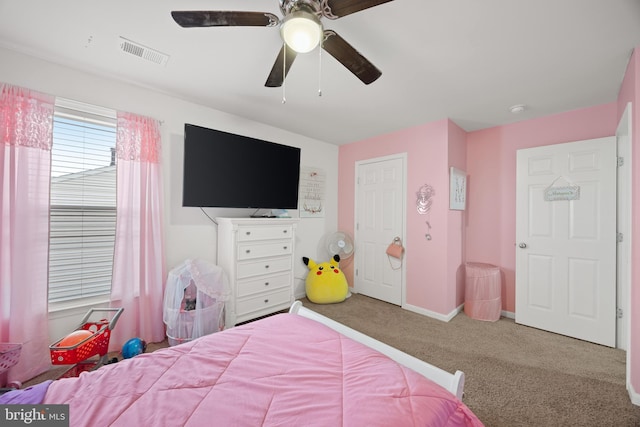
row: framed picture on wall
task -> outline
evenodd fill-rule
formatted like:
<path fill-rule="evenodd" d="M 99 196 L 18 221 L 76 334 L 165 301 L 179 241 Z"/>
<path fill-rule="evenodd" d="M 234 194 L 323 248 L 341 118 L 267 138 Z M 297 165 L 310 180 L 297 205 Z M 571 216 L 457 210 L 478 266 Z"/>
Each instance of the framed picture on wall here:
<path fill-rule="evenodd" d="M 325 198 L 326 174 L 323 170 L 318 168 L 301 166 L 300 170 L 299 191 L 299 211 L 300 217 L 324 217 L 324 209 L 323 205 Z"/>
<path fill-rule="evenodd" d="M 450 169 L 450 210 L 465 210 L 466 204 L 466 172 L 452 167 Z"/>

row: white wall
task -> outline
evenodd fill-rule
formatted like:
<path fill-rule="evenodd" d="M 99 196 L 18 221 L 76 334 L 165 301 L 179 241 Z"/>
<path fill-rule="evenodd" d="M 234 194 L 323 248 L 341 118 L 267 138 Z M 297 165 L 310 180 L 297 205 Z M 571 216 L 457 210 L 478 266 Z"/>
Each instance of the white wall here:
<path fill-rule="evenodd" d="M 103 76 L 73 69 L 6 49 L 0 48 L 0 81 L 83 102 L 152 117 L 162 122 L 164 197 L 165 251 L 167 271 L 188 258 L 201 258 L 216 262 L 216 227 L 199 208 L 182 208 L 181 203 L 182 194 L 183 130 L 185 122 L 253 137 L 301 148 L 301 165 L 321 168 L 326 171 L 327 180 L 326 185 L 325 218 L 302 218 L 297 230 L 296 257 L 299 261 L 296 265 L 296 296 L 304 296 L 304 280 L 307 270 L 301 260 L 302 256 L 317 257 L 318 242 L 324 234 L 337 229 L 338 147 L 330 144 L 198 105 L 161 93 Z M 233 209 L 209 209 L 205 210 L 209 216 L 248 216 L 252 211 Z M 69 332 L 68 324 L 58 327 L 52 318 L 51 332 L 52 341 Z M 290 211 L 291 216 L 298 217 L 298 211 Z M 82 319 L 80 315 L 73 325 Z M 66 317 L 58 313 L 57 318 Z"/>

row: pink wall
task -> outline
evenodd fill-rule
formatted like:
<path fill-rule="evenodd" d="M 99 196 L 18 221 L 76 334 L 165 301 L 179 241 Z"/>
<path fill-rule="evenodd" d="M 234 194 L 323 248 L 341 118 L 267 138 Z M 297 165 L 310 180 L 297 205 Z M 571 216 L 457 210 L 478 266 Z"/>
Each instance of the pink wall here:
<path fill-rule="evenodd" d="M 443 120 L 354 143 L 341 146 L 339 150 L 339 169 L 338 228 L 354 233 L 355 165 L 357 161 L 406 152 L 408 159 L 407 170 L 406 261 L 406 303 L 442 314 L 448 314 L 464 300 L 464 261 L 485 262 L 499 266 L 503 276 L 503 310 L 515 311 L 515 196 L 516 150 L 532 147 L 614 135 L 617 125 L 617 104 L 611 103 L 533 120 L 467 133 L 449 120 Z M 449 165 L 467 171 L 468 183 L 467 209 L 463 211 L 449 211 Z M 424 183 L 434 186 L 436 194 L 429 218 L 433 240 L 427 241 L 424 236 L 427 230 L 425 216 L 417 214 L 415 207 L 415 193 Z M 349 283 L 353 284 L 352 264 L 344 267 Z"/>
<path fill-rule="evenodd" d="M 630 304 L 631 308 L 630 346 L 628 350 L 630 358 L 630 382 L 635 392 L 640 392 L 640 339 L 639 335 L 640 329 L 639 321 L 640 317 L 640 265 L 637 261 L 640 248 L 640 205 L 640 173 L 638 167 L 640 162 L 640 57 L 636 50 L 630 60 L 618 97 L 617 110 L 617 117 L 619 121 L 628 102 L 632 102 L 632 178 L 632 228 L 633 232 L 632 249 L 631 296 Z"/>
<path fill-rule="evenodd" d="M 449 155 L 453 156 L 458 167 L 464 167 L 465 155 L 464 132 L 447 119 L 342 146 L 339 150 L 339 170 L 338 225 L 340 229 L 354 233 L 355 165 L 358 161 L 407 152 L 407 188 L 405 252 L 406 278 L 406 303 L 418 307 L 444 314 L 449 314 L 462 299 L 454 273 L 460 265 L 450 266 L 450 256 L 454 257 L 453 264 L 460 262 L 462 251 L 462 242 L 460 238 L 450 239 L 448 235 L 451 228 L 449 221 L 458 221 L 457 229 L 461 229 L 461 213 L 450 214 L 448 208 L 448 198 Z M 416 192 L 424 183 L 433 186 L 435 190 L 434 202 L 428 219 L 431 224 L 432 241 L 426 240 L 427 227 L 425 223 L 427 216 L 418 214 L 416 208 Z M 349 283 L 353 284 L 353 272 L 351 266 L 344 267 Z M 449 153 L 449 132 L 454 142 Z"/>
<path fill-rule="evenodd" d="M 598 106 L 469 133 L 467 137 L 467 172 L 469 176 L 469 187 L 466 238 L 466 260 L 473 262 L 485 262 L 500 266 L 503 276 L 503 310 L 515 312 L 515 205 L 516 153 L 518 149 L 597 138 L 614 135 L 617 127 L 617 107 L 616 102 Z"/>

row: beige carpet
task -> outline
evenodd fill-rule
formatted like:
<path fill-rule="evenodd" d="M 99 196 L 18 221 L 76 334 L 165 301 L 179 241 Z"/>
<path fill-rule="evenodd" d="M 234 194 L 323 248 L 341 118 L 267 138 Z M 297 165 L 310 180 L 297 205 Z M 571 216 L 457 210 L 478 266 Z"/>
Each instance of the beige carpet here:
<path fill-rule="evenodd" d="M 354 295 L 342 304 L 318 305 L 302 300 L 305 306 L 452 373 L 457 369 L 465 372 L 466 381 L 464 401 L 488 427 L 547 426 L 640 426 L 640 408 L 632 405 L 625 387 L 625 352 L 516 324 L 513 320 L 502 318 L 496 322 L 485 322 L 471 319 L 462 313 L 447 323 L 404 310 L 399 307 L 360 295 Z"/>
<path fill-rule="evenodd" d="M 513 320 L 503 318 L 496 322 L 484 322 L 471 319 L 462 313 L 447 323 L 404 310 L 399 307 L 360 295 L 354 295 L 341 304 L 318 305 L 302 300 L 305 306 L 448 371 L 462 370 L 466 377 L 464 401 L 488 427 L 622 426 L 640 426 L 640 408 L 632 405 L 625 387 L 625 352 L 515 324 Z M 62 372 L 58 369 L 37 377 L 25 385 L 34 384 L 50 378 L 55 378 Z M 166 342 L 148 345 L 147 352 L 166 346 Z"/>

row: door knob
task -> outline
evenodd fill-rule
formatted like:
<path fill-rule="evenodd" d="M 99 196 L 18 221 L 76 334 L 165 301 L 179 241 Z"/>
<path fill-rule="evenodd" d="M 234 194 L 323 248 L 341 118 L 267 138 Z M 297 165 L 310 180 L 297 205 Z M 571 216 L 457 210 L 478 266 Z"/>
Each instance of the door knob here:
<path fill-rule="evenodd" d="M 522 241 L 519 245 L 519 247 L 524 249 L 525 248 L 527 247 L 527 244 L 523 242 Z"/>

